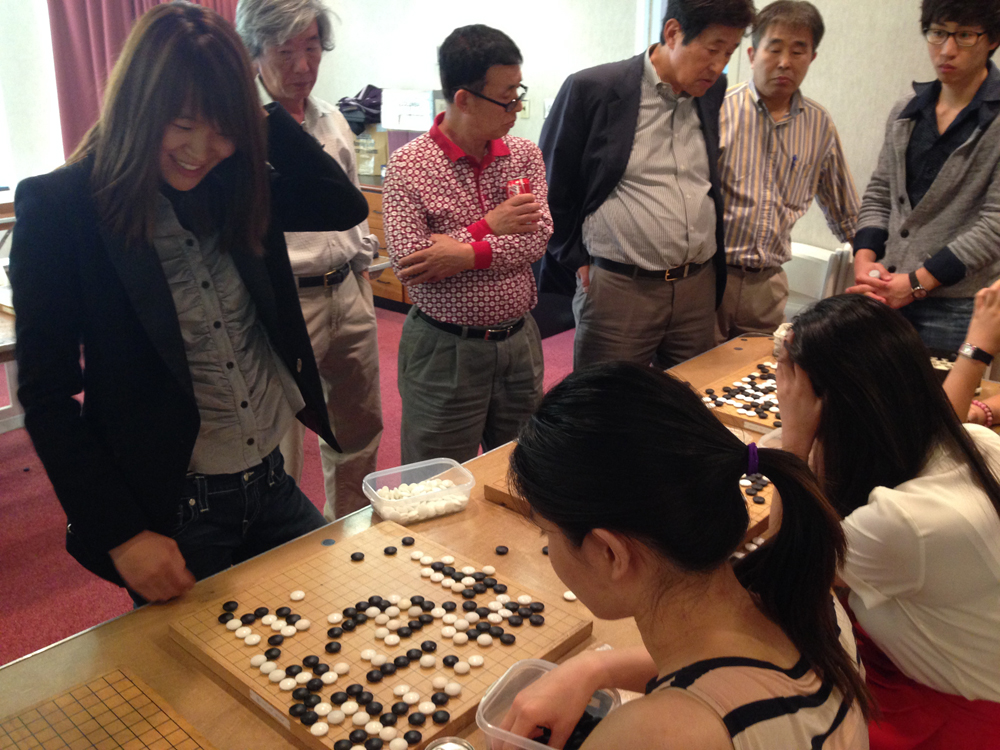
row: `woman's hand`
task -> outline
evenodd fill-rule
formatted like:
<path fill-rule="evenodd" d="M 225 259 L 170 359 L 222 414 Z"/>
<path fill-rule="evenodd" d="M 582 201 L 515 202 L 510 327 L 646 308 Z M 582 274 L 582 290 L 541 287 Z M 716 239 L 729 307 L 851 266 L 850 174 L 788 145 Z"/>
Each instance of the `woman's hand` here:
<path fill-rule="evenodd" d="M 109 551 L 113 563 L 127 585 L 147 601 L 165 601 L 183 594 L 195 585 L 195 578 L 188 569 L 175 541 L 168 537 L 146 530 Z"/>
<path fill-rule="evenodd" d="M 782 448 L 807 461 L 816 437 L 822 413 L 822 400 L 816 396 L 808 374 L 791 360 L 786 351 L 779 358 L 776 376 L 780 408 L 782 419 Z M 786 348 L 790 343 L 793 331 L 785 339 Z"/>

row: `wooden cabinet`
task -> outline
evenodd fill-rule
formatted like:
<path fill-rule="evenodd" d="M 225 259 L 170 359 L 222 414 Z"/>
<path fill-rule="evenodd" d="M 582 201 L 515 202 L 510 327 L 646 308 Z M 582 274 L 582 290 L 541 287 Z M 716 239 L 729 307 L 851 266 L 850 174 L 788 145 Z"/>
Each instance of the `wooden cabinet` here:
<path fill-rule="evenodd" d="M 382 200 L 382 191 L 380 186 L 362 184 L 361 189 L 369 205 L 369 214 L 368 219 L 369 231 L 378 238 L 380 258 L 387 258 L 387 252 L 384 231 Z M 383 299 L 407 305 L 412 304 L 406 289 L 395 275 L 390 267 L 382 272 L 380 276 L 371 280 L 374 295 Z"/>

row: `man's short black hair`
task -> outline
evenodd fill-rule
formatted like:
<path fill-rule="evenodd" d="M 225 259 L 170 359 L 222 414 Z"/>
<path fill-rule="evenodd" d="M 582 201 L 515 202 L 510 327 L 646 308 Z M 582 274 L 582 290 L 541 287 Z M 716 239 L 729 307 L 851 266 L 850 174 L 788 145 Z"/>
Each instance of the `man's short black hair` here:
<path fill-rule="evenodd" d="M 932 23 L 944 24 L 951 23 L 968 26 L 981 26 L 986 34 L 990 43 L 1000 40 L 1000 0 L 923 0 L 921 8 L 921 28 L 926 33 Z M 989 57 L 993 56 L 995 50 L 990 50 Z"/>
<path fill-rule="evenodd" d="M 503 32 L 481 24 L 456 28 L 444 41 L 437 52 L 443 93 L 448 102 L 453 102 L 455 94 L 460 88 L 481 92 L 489 68 L 495 65 L 521 65 L 522 55 L 515 43 Z"/>
<path fill-rule="evenodd" d="M 751 33 L 752 45 L 755 49 L 759 47 L 769 27 L 775 24 L 781 24 L 791 27 L 808 28 L 811 32 L 813 39 L 812 46 L 813 52 L 817 49 L 825 33 L 825 27 L 821 14 L 815 6 L 806 0 L 779 0 L 762 9 L 757 15 L 754 21 Z"/>
<path fill-rule="evenodd" d="M 663 28 L 670 19 L 677 19 L 684 35 L 683 44 L 687 45 L 701 34 L 707 27 L 716 24 L 732 28 L 746 29 L 753 22 L 755 15 L 753 0 L 669 0 L 667 9 L 661 24 L 661 44 L 665 42 Z"/>

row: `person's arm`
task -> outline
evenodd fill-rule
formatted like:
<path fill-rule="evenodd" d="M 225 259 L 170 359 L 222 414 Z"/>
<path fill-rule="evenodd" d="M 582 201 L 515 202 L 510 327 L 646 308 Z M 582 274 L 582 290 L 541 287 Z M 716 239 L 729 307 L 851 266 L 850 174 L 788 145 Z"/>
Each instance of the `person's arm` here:
<path fill-rule="evenodd" d="M 25 411 L 25 426 L 75 534 L 94 553 L 109 553 L 124 582 L 148 600 L 165 600 L 181 594 L 195 583 L 172 539 L 148 531 L 149 521 L 138 505 L 132 491 L 118 469 L 118 459 L 82 416 L 80 402 L 73 398 L 84 390 L 80 357 L 86 312 L 72 250 L 86 247 L 89 238 L 76 234 L 66 207 L 78 205 L 78 197 L 60 194 L 61 180 L 48 176 L 23 181 L 18 188 L 15 203 L 16 219 L 10 261 L 10 272 L 16 316 L 16 349 L 19 372 L 18 397 Z"/>
<path fill-rule="evenodd" d="M 272 219 L 284 232 L 344 231 L 356 226 L 368 217 L 368 205 L 363 195 L 333 157 L 326 153 L 321 144 L 309 134 L 278 103 L 274 102 L 265 107 L 268 113 L 267 122 L 268 160 L 273 168 L 271 179 L 271 203 Z"/>
<path fill-rule="evenodd" d="M 850 169 L 844 156 L 838 132 L 831 122 L 831 140 L 829 148 L 822 165 L 817 188 L 816 199 L 824 213 L 829 227 L 841 242 L 849 243 L 853 241 L 857 229 L 860 201 Z"/>
<path fill-rule="evenodd" d="M 977 360 L 959 356 L 947 377 L 943 387 L 954 409 L 962 420 L 982 424 L 986 424 L 986 414 L 977 406 L 972 406 L 973 395 L 986 373 L 987 365 Z M 1000 279 L 992 285 L 979 291 L 976 296 L 974 310 L 965 341 L 995 357 L 1000 351 Z M 1000 418 L 1000 395 L 985 402 L 990 409 L 997 409 L 995 416 Z"/>

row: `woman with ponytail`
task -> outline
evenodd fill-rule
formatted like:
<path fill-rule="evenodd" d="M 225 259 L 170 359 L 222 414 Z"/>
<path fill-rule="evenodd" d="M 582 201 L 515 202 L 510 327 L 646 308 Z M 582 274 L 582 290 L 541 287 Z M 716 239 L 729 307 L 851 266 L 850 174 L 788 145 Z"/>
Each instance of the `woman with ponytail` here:
<path fill-rule="evenodd" d="M 604 718 L 583 746 L 586 750 L 670 748 L 698 749 L 867 748 L 868 694 L 858 670 L 849 624 L 830 590 L 845 550 L 838 514 L 827 504 L 805 462 L 788 453 L 745 446 L 706 409 L 696 394 L 668 375 L 630 364 L 610 364 L 575 373 L 551 391 L 523 430 L 511 458 L 510 479 L 528 514 L 548 536 L 549 557 L 556 574 L 599 619 L 635 618 L 643 648 L 584 653 L 570 660 L 518 695 L 502 728 L 530 738 L 548 728 L 551 747 L 562 747 L 596 688 L 617 687 L 647 693 Z M 734 565 L 729 560 L 743 542 L 750 521 L 738 481 L 745 473 L 767 474 L 784 497 L 784 521 L 779 533 Z"/>
<path fill-rule="evenodd" d="M 804 459 L 810 456 L 828 499 L 843 517 L 848 549 L 840 577 L 852 589 L 848 601 L 858 626 L 857 636 L 869 686 L 882 717 L 870 727 L 871 746 L 880 750 L 994 749 L 1000 747 L 1000 484 L 1000 437 L 982 425 L 962 425 L 931 367 L 929 355 L 913 327 L 899 313 L 872 299 L 850 295 L 823 300 L 798 316 L 778 362 L 777 381 L 783 421 L 783 447 Z"/>

